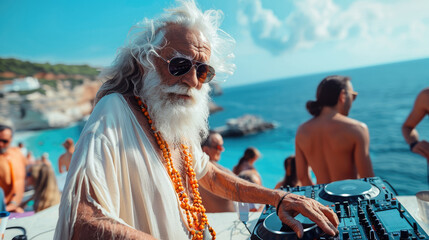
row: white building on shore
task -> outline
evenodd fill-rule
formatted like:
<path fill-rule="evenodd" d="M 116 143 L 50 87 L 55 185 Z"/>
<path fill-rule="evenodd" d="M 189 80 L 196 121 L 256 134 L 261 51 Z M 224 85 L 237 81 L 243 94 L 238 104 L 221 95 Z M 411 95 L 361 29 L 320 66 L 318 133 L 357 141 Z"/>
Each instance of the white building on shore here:
<path fill-rule="evenodd" d="M 40 88 L 40 84 L 37 78 L 31 77 L 27 77 L 23 78 L 17 78 L 13 80 L 12 84 L 8 84 L 3 86 L 3 92 L 21 91 L 25 91 L 34 90 Z"/>

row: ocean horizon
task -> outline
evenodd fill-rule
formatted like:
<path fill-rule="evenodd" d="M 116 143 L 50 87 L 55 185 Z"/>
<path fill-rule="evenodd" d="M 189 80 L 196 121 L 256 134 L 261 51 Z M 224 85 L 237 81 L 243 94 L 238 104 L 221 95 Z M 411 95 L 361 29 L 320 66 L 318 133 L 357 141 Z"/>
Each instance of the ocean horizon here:
<path fill-rule="evenodd" d="M 236 164 L 246 148 L 250 146 L 257 147 L 263 156 L 254 164 L 262 177 L 263 185 L 271 189 L 284 177 L 283 161 L 288 156 L 294 154 L 295 148 L 294 144 L 296 131 L 299 125 L 311 118 L 305 107 L 306 101 L 315 99 L 315 94 L 318 83 L 327 75 L 346 75 L 351 77 L 354 90 L 360 92 L 348 116 L 367 124 L 370 134 L 370 154 L 376 176 L 386 179 L 397 191 L 401 195 L 413 195 L 419 191 L 428 189 L 427 164 L 426 159 L 409 151 L 409 147 L 402 136 L 401 129 L 402 124 L 410 112 L 417 94 L 424 88 L 429 86 L 429 59 L 417 60 L 315 74 L 288 78 L 245 85 L 223 88 L 223 94 L 212 98 L 215 103 L 225 109 L 212 115 L 208 118 L 211 129 L 224 125 L 228 119 L 240 117 L 245 114 L 251 114 L 259 116 L 268 121 L 277 123 L 278 127 L 272 130 L 249 136 L 224 139 L 225 152 L 221 156 L 220 164 L 230 169 Z M 48 152 L 55 171 L 58 175 L 57 159 L 65 151 L 61 144 L 69 137 L 77 141 L 83 126 L 80 122 L 68 127 L 38 131 L 16 132 L 13 143 L 23 142 L 28 150 L 38 159 L 43 153 Z M 429 140 L 429 122 L 426 116 L 417 128 L 421 139 Z M 232 76 L 228 81 L 235 81 Z"/>

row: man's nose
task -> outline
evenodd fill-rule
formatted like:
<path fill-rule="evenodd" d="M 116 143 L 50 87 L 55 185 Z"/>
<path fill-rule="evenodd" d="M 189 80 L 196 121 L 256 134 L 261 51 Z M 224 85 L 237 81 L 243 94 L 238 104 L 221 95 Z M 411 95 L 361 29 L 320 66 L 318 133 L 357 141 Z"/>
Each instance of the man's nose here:
<path fill-rule="evenodd" d="M 196 68 L 197 67 L 193 66 L 188 73 L 185 74 L 182 79 L 182 82 L 189 86 L 191 88 L 195 88 L 199 90 L 200 89 L 202 85 L 198 80 L 196 72 Z"/>

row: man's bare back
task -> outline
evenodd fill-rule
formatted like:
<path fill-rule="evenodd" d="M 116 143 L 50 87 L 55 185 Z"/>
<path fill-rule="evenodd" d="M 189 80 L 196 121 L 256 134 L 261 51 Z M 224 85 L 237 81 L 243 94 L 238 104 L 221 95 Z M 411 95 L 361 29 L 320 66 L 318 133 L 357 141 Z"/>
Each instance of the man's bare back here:
<path fill-rule="evenodd" d="M 67 138 L 63 144 L 64 148 L 65 148 L 66 152 L 59 157 L 58 162 L 58 168 L 60 173 L 66 172 L 70 169 L 69 168 L 71 161 L 72 155 L 74 151 L 74 142 L 71 138 Z"/>
<path fill-rule="evenodd" d="M 353 89 L 348 79 L 335 76 L 338 78 L 327 78 L 323 80 L 319 86 L 318 92 L 322 99 L 318 100 L 319 108 L 314 115 L 315 117 L 306 122 L 299 127 L 296 136 L 296 160 L 298 179 L 305 185 L 313 185 L 309 173 L 310 166 L 316 175 L 318 184 L 347 179 L 353 179 L 374 176 L 373 170 L 369 154 L 369 131 L 365 124 L 353 119 L 347 117 L 351 104 L 358 94 Z M 310 113 L 314 113 L 309 109 Z"/>
<path fill-rule="evenodd" d="M 72 154 L 73 153 L 67 152 L 63 154 L 62 154 L 59 159 L 58 161 L 59 163 L 59 172 L 61 173 L 66 172 L 70 169 L 69 168 L 71 162 Z"/>
<path fill-rule="evenodd" d="M 301 126 L 298 131 L 296 139 L 297 143 L 297 155 L 300 155 L 299 159 L 304 160 L 297 163 L 297 171 L 307 171 L 298 175 L 306 175 L 308 179 L 308 166 L 311 166 L 317 178 L 317 183 L 327 183 L 344 179 L 355 179 L 361 177 L 373 176 L 372 166 L 370 160 L 368 149 L 369 141 L 369 134 L 366 125 L 357 121 L 344 116 L 340 114 L 336 114 L 332 116 L 323 117 L 312 119 Z M 308 180 L 305 185 L 309 184 Z"/>
<path fill-rule="evenodd" d="M 6 153 L 0 155 L 0 185 L 5 192 L 5 201 L 7 205 L 7 211 L 14 211 L 21 201 L 23 196 L 25 181 L 25 162 L 24 157 L 21 152 L 19 148 L 14 147 L 8 149 Z"/>

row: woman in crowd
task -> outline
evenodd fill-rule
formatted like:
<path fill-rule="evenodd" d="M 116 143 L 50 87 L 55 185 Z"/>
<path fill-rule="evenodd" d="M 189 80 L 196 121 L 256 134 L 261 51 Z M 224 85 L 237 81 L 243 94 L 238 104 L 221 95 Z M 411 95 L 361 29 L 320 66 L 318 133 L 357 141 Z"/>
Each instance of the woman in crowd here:
<path fill-rule="evenodd" d="M 254 147 L 250 147 L 245 150 L 244 154 L 240 159 L 238 163 L 233 169 L 233 173 L 237 175 L 244 171 L 248 171 L 251 172 L 259 178 L 259 181 L 256 182 L 262 185 L 262 181 L 260 176 L 255 167 L 254 166 L 255 161 L 261 156 L 260 152 L 255 148 Z"/>
<path fill-rule="evenodd" d="M 32 185 L 35 191 L 33 196 L 25 202 L 23 204 L 24 207 L 28 202 L 32 200 L 34 201 L 33 208 L 35 212 L 38 212 L 45 209 L 57 204 L 60 202 L 60 194 L 56 180 L 55 174 L 51 166 L 43 163 L 38 163 L 31 166 L 27 175 L 27 181 L 28 185 Z"/>
<path fill-rule="evenodd" d="M 288 156 L 284 161 L 285 176 L 283 180 L 278 183 L 275 187 L 275 189 L 278 189 L 282 187 L 285 187 L 290 186 L 288 187 L 302 186 L 299 180 L 298 181 L 296 170 L 295 155 Z"/>

